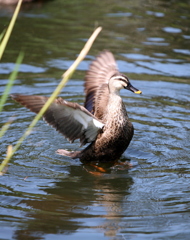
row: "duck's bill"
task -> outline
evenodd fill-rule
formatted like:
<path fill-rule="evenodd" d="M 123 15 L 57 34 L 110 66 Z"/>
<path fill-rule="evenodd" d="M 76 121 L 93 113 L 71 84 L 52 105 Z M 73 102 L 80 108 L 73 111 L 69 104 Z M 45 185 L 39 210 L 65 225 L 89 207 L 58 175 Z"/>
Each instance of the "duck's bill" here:
<path fill-rule="evenodd" d="M 127 84 L 129 85 L 125 88 L 127 89 L 133 92 L 133 93 L 140 94 L 143 92 L 134 87 L 130 84 Z"/>

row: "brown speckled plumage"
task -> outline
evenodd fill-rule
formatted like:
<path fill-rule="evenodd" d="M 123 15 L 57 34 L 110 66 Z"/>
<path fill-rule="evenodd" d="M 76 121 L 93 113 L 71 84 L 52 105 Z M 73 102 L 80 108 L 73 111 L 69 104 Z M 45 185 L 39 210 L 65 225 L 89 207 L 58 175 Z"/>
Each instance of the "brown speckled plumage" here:
<path fill-rule="evenodd" d="M 120 90 L 124 88 L 136 93 L 142 93 L 138 89 L 134 88 L 130 83 L 127 77 L 119 72 L 113 55 L 108 51 L 104 51 L 93 61 L 85 77 L 85 89 L 86 97 L 84 107 L 83 107 L 76 103 L 68 102 L 60 98 L 55 100 L 44 114 L 45 121 L 51 125 L 68 139 L 72 142 L 76 139 L 80 139 L 81 145 L 88 143 L 90 143 L 86 148 L 81 151 L 70 152 L 66 150 L 60 149 L 56 153 L 74 158 L 80 158 L 81 162 L 98 161 L 113 161 L 118 160 L 129 144 L 133 136 L 134 131 L 132 123 L 129 121 L 126 109 L 121 97 L 120 96 Z M 38 113 L 48 98 L 41 96 L 32 96 L 13 94 L 12 98 L 32 111 Z"/>

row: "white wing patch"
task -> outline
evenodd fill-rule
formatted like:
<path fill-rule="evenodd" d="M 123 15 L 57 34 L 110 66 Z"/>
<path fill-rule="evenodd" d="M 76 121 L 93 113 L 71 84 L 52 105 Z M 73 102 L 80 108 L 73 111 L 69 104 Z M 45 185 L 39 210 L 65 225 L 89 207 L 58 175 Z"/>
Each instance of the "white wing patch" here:
<path fill-rule="evenodd" d="M 91 120 L 92 122 L 92 117 L 91 117 L 85 113 L 80 110 L 76 109 L 78 110 L 74 110 L 73 108 L 72 113 L 72 114 L 75 120 L 82 124 L 85 130 L 88 126 L 88 124 Z"/>
<path fill-rule="evenodd" d="M 63 109 L 60 109 L 60 106 L 56 106 L 58 110 L 54 111 L 54 117 L 58 120 L 64 119 L 66 117 L 68 118 L 70 122 L 67 122 L 67 128 L 71 128 L 71 129 L 78 125 L 82 125 L 81 132 L 81 136 L 84 134 L 87 141 L 87 142 L 91 142 L 95 140 L 99 131 L 99 130 L 103 128 L 104 124 L 94 118 L 81 110 L 82 109 L 75 109 L 71 107 L 62 105 L 61 108 Z"/>
<path fill-rule="evenodd" d="M 104 124 L 95 119 L 93 119 L 93 122 L 96 127 L 102 129 L 104 125 Z"/>
<path fill-rule="evenodd" d="M 83 129 L 85 133 L 85 137 L 87 138 L 88 142 L 91 142 L 95 140 L 99 130 L 103 128 L 104 124 L 95 119 L 94 118 L 79 110 L 74 110 L 74 115 L 73 117 L 79 122 L 83 125 Z"/>

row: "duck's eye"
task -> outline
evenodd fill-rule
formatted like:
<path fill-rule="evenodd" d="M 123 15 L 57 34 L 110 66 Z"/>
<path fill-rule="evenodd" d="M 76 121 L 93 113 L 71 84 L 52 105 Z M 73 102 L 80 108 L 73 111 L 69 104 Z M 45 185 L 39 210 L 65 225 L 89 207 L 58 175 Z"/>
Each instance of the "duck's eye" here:
<path fill-rule="evenodd" d="M 121 80 L 125 86 L 128 86 L 128 81 L 127 83 L 126 79 L 120 78 L 120 82 Z"/>

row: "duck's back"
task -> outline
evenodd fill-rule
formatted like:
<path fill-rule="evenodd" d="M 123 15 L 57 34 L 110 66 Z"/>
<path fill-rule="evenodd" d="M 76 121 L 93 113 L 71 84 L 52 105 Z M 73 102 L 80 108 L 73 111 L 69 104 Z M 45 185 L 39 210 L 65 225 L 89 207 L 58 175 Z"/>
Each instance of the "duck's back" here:
<path fill-rule="evenodd" d="M 96 116 L 98 119 L 102 120 L 104 115 L 106 106 L 107 106 L 109 93 L 108 86 L 108 82 L 111 77 L 115 74 L 118 73 L 118 70 L 116 62 L 111 52 L 107 51 L 103 51 L 91 64 L 89 69 L 86 74 L 85 79 L 85 89 L 86 97 L 84 105 L 86 109 Z"/>

